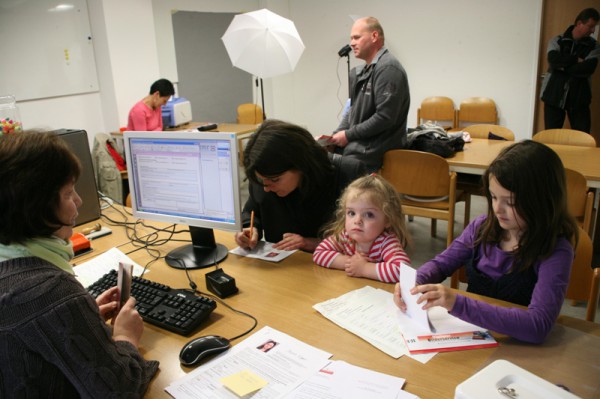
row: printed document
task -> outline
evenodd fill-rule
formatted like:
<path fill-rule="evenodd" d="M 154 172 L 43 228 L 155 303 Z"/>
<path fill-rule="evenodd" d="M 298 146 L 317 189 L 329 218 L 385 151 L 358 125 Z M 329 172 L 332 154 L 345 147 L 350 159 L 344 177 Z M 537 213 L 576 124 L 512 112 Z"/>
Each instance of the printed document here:
<path fill-rule="evenodd" d="M 300 341 L 290 336 L 269 327 L 263 328 L 235 346 L 207 363 L 200 366 L 184 377 L 165 388 L 170 395 L 177 399 L 203 399 L 212 398 L 235 399 L 239 397 L 222 383 L 229 377 L 244 372 L 267 382 L 267 384 L 252 395 L 253 399 L 269 399 L 282 398 L 329 363 L 330 354 Z"/>
<path fill-rule="evenodd" d="M 118 270 L 119 264 L 121 262 L 133 265 L 133 276 L 141 276 L 144 268 L 137 264 L 126 255 L 122 251 L 115 247 L 96 257 L 90 260 L 73 267 L 76 279 L 85 287 L 89 287 L 91 285 L 111 270 Z"/>
<path fill-rule="evenodd" d="M 273 243 L 263 241 L 259 241 L 254 249 L 250 250 L 245 249 L 240 247 L 230 250 L 231 253 L 242 256 L 264 260 L 272 262 L 278 262 L 286 258 L 298 250 L 287 251 L 273 248 Z"/>
<path fill-rule="evenodd" d="M 366 398 L 375 399 L 416 399 L 416 396 L 402 390 L 405 379 L 377 372 L 349 364 L 343 361 L 333 361 L 306 381 L 290 394 L 285 399 L 312 399 L 316 398 L 339 399 L 361 399 Z"/>
<path fill-rule="evenodd" d="M 392 293 L 381 289 L 376 289 L 370 286 L 352 291 L 341 296 L 312 306 L 325 317 L 347 330 L 357 335 L 385 353 L 395 358 L 407 355 L 422 363 L 426 363 L 434 354 L 411 355 L 405 344 L 404 339 L 400 330 L 395 310 L 397 308 L 393 302 Z"/>

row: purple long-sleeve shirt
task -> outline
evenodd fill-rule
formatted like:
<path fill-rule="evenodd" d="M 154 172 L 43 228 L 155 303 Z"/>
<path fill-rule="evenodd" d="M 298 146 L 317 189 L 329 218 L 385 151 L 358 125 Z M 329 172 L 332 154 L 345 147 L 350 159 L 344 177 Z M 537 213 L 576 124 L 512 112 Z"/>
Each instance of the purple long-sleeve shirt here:
<path fill-rule="evenodd" d="M 458 294 L 451 314 L 463 320 L 493 331 L 511 336 L 520 340 L 532 343 L 542 343 L 553 326 L 560 312 L 564 299 L 569 279 L 574 253 L 572 246 L 565 238 L 559 238 L 553 253 L 546 259 L 536 262 L 533 267 L 537 277 L 530 304 L 527 309 L 502 307 L 493 305 Z M 476 238 L 477 231 L 486 218 L 484 214 L 474 220 L 446 250 L 420 267 L 417 272 L 417 284 L 439 283 L 469 261 L 472 257 L 474 249 L 473 243 Z M 477 265 L 478 271 L 496 280 L 511 269 L 514 254 L 502 250 L 496 245 L 490 245 L 487 251 L 481 251 L 481 257 Z"/>

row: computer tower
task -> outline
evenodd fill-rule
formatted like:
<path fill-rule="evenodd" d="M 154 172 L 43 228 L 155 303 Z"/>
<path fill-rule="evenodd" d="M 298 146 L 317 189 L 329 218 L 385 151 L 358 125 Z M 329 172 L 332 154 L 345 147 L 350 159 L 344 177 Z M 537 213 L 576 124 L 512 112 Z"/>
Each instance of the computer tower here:
<path fill-rule="evenodd" d="M 79 214 L 76 220 L 76 225 L 80 225 L 100 218 L 101 212 L 92 159 L 87 133 L 85 130 L 69 129 L 60 129 L 53 132 L 62 138 L 71 148 L 80 161 L 82 168 L 80 176 L 76 183 L 75 188 L 82 200 L 82 205 L 78 210 Z"/>

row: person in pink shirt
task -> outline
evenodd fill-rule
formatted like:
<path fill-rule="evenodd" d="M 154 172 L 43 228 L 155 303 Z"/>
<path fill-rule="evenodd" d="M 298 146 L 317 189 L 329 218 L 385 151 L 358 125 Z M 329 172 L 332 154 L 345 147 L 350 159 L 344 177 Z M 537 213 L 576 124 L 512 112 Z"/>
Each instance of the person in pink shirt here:
<path fill-rule="evenodd" d="M 151 85 L 150 92 L 151 93 L 135 104 L 129 112 L 127 128 L 128 131 L 159 131 L 163 130 L 162 115 L 162 107 L 169 99 L 175 93 L 173 84 L 168 79 L 159 79 Z"/>
<path fill-rule="evenodd" d="M 357 179 L 349 185 L 340 198 L 334 221 L 325 230 L 326 238 L 317 247 L 313 255 L 313 261 L 320 266 L 343 270 L 351 277 L 364 277 L 385 282 L 397 282 L 399 278 L 400 263 L 403 262 L 410 265 L 410 261 L 404 249 L 408 241 L 408 232 L 406 228 L 399 195 L 385 179 L 378 175 L 372 174 Z"/>

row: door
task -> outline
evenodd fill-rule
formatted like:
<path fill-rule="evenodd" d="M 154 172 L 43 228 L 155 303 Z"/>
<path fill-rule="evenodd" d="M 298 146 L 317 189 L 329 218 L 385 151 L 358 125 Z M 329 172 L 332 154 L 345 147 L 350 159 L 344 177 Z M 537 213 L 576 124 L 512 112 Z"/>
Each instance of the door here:
<path fill-rule="evenodd" d="M 539 57 L 538 82 L 536 91 L 538 99 L 536 109 L 536 118 L 534 125 L 533 133 L 544 129 L 544 123 L 543 102 L 539 100 L 541 87 L 543 76 L 547 71 L 548 65 L 546 54 L 548 41 L 553 37 L 564 32 L 568 26 L 572 25 L 579 12 L 588 7 L 593 7 L 600 10 L 600 0 L 545 0 L 543 10 L 541 39 Z M 592 126 L 591 133 L 595 138 L 597 143 L 600 143 L 600 64 L 596 71 L 592 77 L 592 102 L 591 106 L 592 120 Z M 568 117 L 564 127 L 569 128 Z M 596 26 L 596 36 L 600 28 Z"/>

